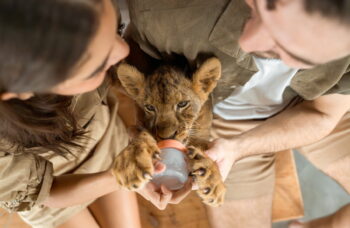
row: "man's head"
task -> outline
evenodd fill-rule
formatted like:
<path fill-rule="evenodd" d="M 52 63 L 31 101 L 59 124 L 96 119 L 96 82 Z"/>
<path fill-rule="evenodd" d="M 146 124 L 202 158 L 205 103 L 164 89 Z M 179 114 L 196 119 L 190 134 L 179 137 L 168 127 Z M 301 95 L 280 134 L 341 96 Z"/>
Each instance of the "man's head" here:
<path fill-rule="evenodd" d="M 350 55 L 350 0 L 245 0 L 251 9 L 251 16 L 247 21 L 245 25 L 239 42 L 241 47 L 244 51 L 268 58 L 280 58 L 287 64 L 293 67 L 300 68 L 308 68 Z"/>

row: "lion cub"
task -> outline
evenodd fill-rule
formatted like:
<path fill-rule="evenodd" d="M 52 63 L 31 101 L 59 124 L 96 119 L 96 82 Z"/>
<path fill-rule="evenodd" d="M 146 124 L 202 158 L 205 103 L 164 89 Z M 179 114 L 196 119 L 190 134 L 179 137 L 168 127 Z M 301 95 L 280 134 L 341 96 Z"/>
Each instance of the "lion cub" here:
<path fill-rule="evenodd" d="M 153 160 L 159 158 L 159 150 L 155 141 L 167 139 L 175 139 L 187 145 L 188 153 L 190 174 L 198 186 L 197 194 L 201 197 L 204 203 L 213 206 L 217 206 L 223 203 L 224 195 L 226 190 L 221 178 L 217 165 L 201 151 L 207 148 L 212 115 L 211 104 L 208 99 L 209 95 L 215 87 L 221 75 L 221 64 L 217 58 L 213 57 L 203 62 L 193 74 L 189 75 L 172 65 L 163 65 L 159 67 L 151 74 L 146 76 L 131 65 L 123 63 L 116 69 L 120 81 L 127 92 L 136 102 L 144 112 L 144 125 L 147 130 L 142 131 L 118 156 L 115 166 L 114 171 L 118 181 L 121 185 L 133 190 L 137 189 L 150 180 L 154 171 Z"/>

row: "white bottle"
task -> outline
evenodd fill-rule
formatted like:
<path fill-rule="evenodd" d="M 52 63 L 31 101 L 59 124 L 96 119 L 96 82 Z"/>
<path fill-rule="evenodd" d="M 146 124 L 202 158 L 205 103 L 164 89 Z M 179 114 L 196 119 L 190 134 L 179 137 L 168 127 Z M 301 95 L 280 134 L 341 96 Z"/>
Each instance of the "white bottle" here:
<path fill-rule="evenodd" d="M 158 187 L 162 184 L 170 190 L 176 190 L 181 189 L 184 185 L 188 178 L 188 169 L 186 160 L 186 156 L 185 154 L 187 151 L 186 147 L 178 141 L 174 140 L 163 140 L 158 143 L 158 146 L 161 151 L 160 158 L 161 156 L 161 162 L 166 165 L 166 169 L 161 173 L 153 175 L 152 182 L 156 184 Z"/>

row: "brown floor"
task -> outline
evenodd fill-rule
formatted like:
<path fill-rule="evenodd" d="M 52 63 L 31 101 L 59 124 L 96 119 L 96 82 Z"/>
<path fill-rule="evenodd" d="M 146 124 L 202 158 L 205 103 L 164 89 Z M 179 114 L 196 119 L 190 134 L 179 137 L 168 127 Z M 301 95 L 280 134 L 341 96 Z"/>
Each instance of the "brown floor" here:
<path fill-rule="evenodd" d="M 169 205 L 166 210 L 162 211 L 158 210 L 147 201 L 140 197 L 138 199 L 140 208 L 142 223 L 142 228 L 209 228 L 208 222 L 206 218 L 205 208 L 196 195 L 193 193 L 178 205 Z M 0 208 L 0 228 L 29 228 L 18 216 L 16 213 L 9 214 Z"/>
<path fill-rule="evenodd" d="M 166 210 L 162 211 L 158 210 L 147 201 L 139 197 L 139 203 L 143 228 L 210 228 L 208 221 L 206 217 L 205 207 L 204 206 L 194 192 L 178 205 L 169 205 Z"/>

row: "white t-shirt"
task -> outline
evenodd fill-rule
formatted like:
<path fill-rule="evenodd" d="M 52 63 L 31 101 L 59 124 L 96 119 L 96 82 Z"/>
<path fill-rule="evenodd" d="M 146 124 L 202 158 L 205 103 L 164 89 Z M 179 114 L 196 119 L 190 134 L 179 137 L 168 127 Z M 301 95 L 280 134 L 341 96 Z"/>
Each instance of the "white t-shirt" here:
<path fill-rule="evenodd" d="M 291 101 L 292 97 L 288 98 L 288 100 L 283 100 L 283 93 L 290 84 L 291 80 L 298 70 L 289 67 L 280 60 L 272 59 L 263 59 L 254 57 L 254 60 L 258 69 L 258 72 L 254 74 L 250 80 L 243 86 L 237 87 L 229 97 L 214 106 L 214 113 L 225 119 L 230 120 L 261 119 L 269 117 L 279 112 Z"/>

